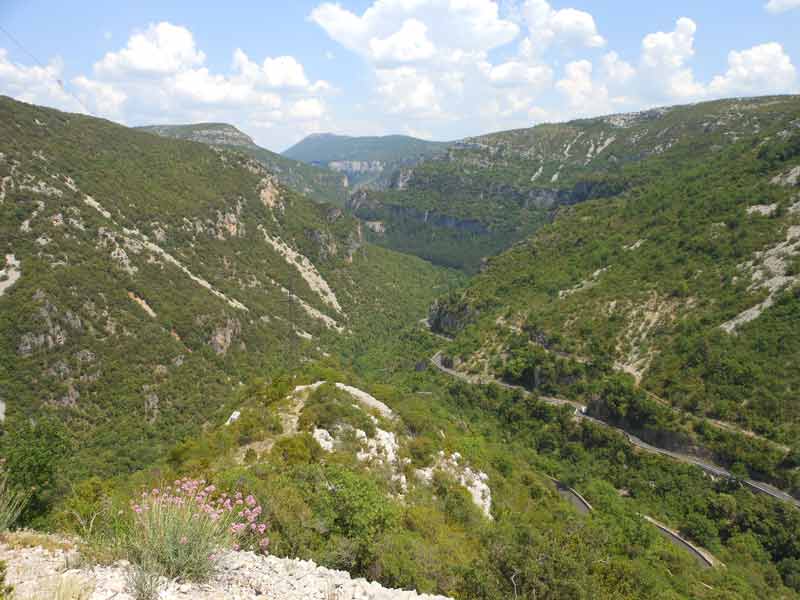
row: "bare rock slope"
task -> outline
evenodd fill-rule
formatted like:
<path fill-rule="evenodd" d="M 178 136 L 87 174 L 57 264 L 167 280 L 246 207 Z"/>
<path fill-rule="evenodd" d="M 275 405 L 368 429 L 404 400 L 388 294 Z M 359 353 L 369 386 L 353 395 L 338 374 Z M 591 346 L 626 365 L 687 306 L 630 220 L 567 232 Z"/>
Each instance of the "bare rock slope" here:
<path fill-rule="evenodd" d="M 348 573 L 318 566 L 311 561 L 298 560 L 256 555 L 249 552 L 229 552 L 222 557 L 216 574 L 208 583 L 200 584 L 161 580 L 160 600 L 196 599 L 201 600 L 248 600 L 256 598 L 263 600 L 446 600 L 446 597 L 421 594 L 411 591 L 389 589 L 363 579 L 352 579 Z M 22 600 L 58 597 L 78 597 L 90 600 L 134 600 L 127 585 L 128 566 L 125 562 L 107 566 L 70 568 L 70 564 L 78 561 L 74 553 L 60 549 L 50 551 L 41 547 L 13 549 L 6 545 L 0 545 L 0 559 L 8 563 L 8 582 L 16 588 L 16 597 Z"/>

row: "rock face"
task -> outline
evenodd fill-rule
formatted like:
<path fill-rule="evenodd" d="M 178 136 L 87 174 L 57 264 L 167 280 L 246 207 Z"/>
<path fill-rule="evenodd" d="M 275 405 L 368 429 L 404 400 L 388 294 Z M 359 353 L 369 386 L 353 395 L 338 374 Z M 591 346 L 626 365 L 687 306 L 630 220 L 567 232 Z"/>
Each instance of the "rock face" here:
<path fill-rule="evenodd" d="M 221 557 L 215 577 L 203 585 L 162 579 L 159 596 L 160 600 L 310 600 L 447 600 L 445 596 L 436 596 L 409 591 L 389 589 L 363 579 L 352 579 L 348 573 L 317 566 L 314 562 L 257 555 L 249 552 L 228 552 Z M 57 550 L 51 552 L 40 547 L 13 549 L 0 544 L 0 559 L 8 563 L 7 582 L 16 587 L 18 597 L 56 597 L 56 590 L 69 587 L 84 591 L 86 600 L 135 600 L 126 583 L 129 565 L 123 562 L 112 565 L 70 569 L 70 565 L 78 563 L 78 557 L 74 550 Z"/>
<path fill-rule="evenodd" d="M 199 125 L 188 134 L 186 138 L 194 141 L 211 145 L 222 145 L 247 147 L 256 145 L 252 138 L 231 125 L 210 123 L 205 125 Z M 174 126 L 152 126 L 148 128 L 152 133 L 167 137 L 171 136 Z"/>
<path fill-rule="evenodd" d="M 235 319 L 228 319 L 224 325 L 217 327 L 213 333 L 209 342 L 216 354 L 221 355 L 226 354 L 235 337 L 241 336 L 241 325 L 239 321 Z"/>
<path fill-rule="evenodd" d="M 429 310 L 428 322 L 432 331 L 436 333 L 447 335 L 455 335 L 468 323 L 474 319 L 477 315 L 473 308 L 459 295 L 451 295 L 437 299 L 432 305 Z"/>
<path fill-rule="evenodd" d="M 453 216 L 396 204 L 385 204 L 378 199 L 369 195 L 368 190 L 361 190 L 352 195 L 346 206 L 358 216 L 368 222 L 380 222 L 384 216 L 394 219 L 415 221 L 439 227 L 475 234 L 487 234 L 488 228 L 476 219 L 463 219 Z"/>

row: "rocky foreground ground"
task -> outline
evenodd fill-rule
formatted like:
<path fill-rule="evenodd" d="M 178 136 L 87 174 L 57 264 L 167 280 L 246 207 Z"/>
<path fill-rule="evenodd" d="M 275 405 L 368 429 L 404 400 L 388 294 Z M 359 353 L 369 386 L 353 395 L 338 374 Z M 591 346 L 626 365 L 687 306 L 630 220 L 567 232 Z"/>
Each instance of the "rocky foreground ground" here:
<path fill-rule="evenodd" d="M 352 579 L 348 573 L 317 566 L 314 562 L 257 555 L 249 552 L 229 552 L 222 557 L 215 577 L 206 584 L 162 580 L 159 595 L 160 600 L 248 600 L 257 598 L 261 600 L 449 600 L 444 597 L 386 588 L 362 579 Z M 123 562 L 110 566 L 80 566 L 80 558 L 74 550 L 59 548 L 46 549 L 40 546 L 28 547 L 13 547 L 0 543 L 0 559 L 8 564 L 7 582 L 15 587 L 15 600 L 135 600 L 126 584 L 130 566 Z"/>

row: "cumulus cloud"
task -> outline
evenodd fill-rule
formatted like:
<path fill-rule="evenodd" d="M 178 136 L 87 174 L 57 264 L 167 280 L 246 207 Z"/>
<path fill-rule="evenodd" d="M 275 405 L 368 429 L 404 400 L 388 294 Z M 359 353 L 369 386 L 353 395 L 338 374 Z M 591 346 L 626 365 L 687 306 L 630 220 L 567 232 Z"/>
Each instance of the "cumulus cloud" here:
<path fill-rule="evenodd" d="M 800 8 L 800 0 L 770 0 L 765 7 L 768 12 L 775 14 L 781 13 L 793 9 Z"/>
<path fill-rule="evenodd" d="M 427 25 L 415 19 L 408 19 L 398 31 L 384 39 L 372 38 L 369 43 L 370 54 L 379 62 L 411 62 L 433 58 L 436 51 L 434 44 L 427 37 Z"/>
<path fill-rule="evenodd" d="M 565 96 L 576 117 L 588 114 L 595 114 L 605 112 L 609 107 L 609 93 L 605 84 L 593 81 L 593 65 L 589 60 L 572 61 L 565 66 L 565 76 L 556 83 L 556 88 Z"/>
<path fill-rule="evenodd" d="M 0 89 L 3 93 L 29 103 L 44 104 L 71 111 L 83 111 L 75 99 L 63 90 L 59 83 L 62 77 L 63 67 L 61 60 L 55 59 L 45 66 L 26 66 L 11 61 L 6 50 L 0 47 Z"/>
<path fill-rule="evenodd" d="M 441 120 L 471 112 L 487 97 L 502 93 L 499 89 L 520 86 L 538 87 L 550 78 L 549 69 L 514 61 L 495 67 L 488 62 L 489 52 L 512 42 L 520 33 L 519 25 L 501 16 L 495 0 L 374 0 L 362 13 L 354 13 L 337 3 L 325 2 L 312 9 L 309 19 L 320 26 L 330 38 L 365 59 L 372 69 L 376 84 L 374 90 L 376 100 L 386 114 L 402 118 Z"/>
<path fill-rule="evenodd" d="M 134 73 L 149 74 L 164 74 L 173 73 L 185 68 L 202 64 L 205 60 L 205 54 L 196 48 L 192 33 L 186 28 L 166 22 L 149 25 L 145 31 L 136 33 L 129 38 L 126 47 L 116 52 L 107 53 L 95 66 L 95 70 L 102 75 L 120 77 Z"/>
<path fill-rule="evenodd" d="M 127 99 L 127 95 L 122 91 L 117 89 L 111 84 L 98 82 L 90 80 L 84 76 L 78 76 L 72 80 L 75 85 L 79 90 L 78 95 L 82 102 L 89 107 L 93 108 L 94 112 L 108 117 L 123 120 L 123 108 L 124 104 Z"/>
<path fill-rule="evenodd" d="M 307 98 L 305 99 L 300 99 L 293 103 L 289 110 L 290 117 L 291 116 L 301 120 L 306 120 L 319 119 L 324 116 L 326 111 L 324 105 L 318 98 Z"/>
<path fill-rule="evenodd" d="M 697 30 L 696 22 L 683 16 L 677 20 L 675 28 L 672 32 L 657 32 L 646 35 L 642 42 L 641 69 L 644 74 L 644 80 L 651 92 L 666 98 L 677 100 L 685 100 L 701 97 L 704 92 L 703 86 L 695 80 L 692 69 L 687 66 L 688 61 L 694 56 L 694 36 Z"/>
<path fill-rule="evenodd" d="M 456 60 L 470 53 L 482 53 L 511 42 L 519 32 L 517 25 L 500 17 L 497 4 L 491 0 L 377 0 L 359 16 L 337 4 L 326 2 L 313 9 L 309 18 L 318 25 L 334 40 L 350 50 L 358 53 L 375 62 L 380 62 L 388 59 L 397 62 L 410 62 L 422 59 L 439 58 L 443 60 Z"/>
<path fill-rule="evenodd" d="M 442 116 L 443 112 L 440 103 L 440 95 L 430 77 L 413 67 L 404 66 L 391 69 L 380 69 L 376 71 L 378 83 L 378 92 L 383 97 L 389 112 L 395 114 L 405 114 L 410 116 L 431 118 Z"/>
<path fill-rule="evenodd" d="M 797 77 L 796 70 L 789 57 L 785 52 L 781 44 L 773 42 L 756 46 L 744 51 L 731 51 L 728 56 L 728 69 L 726 73 L 714 78 L 709 87 L 710 91 L 716 95 L 751 94 L 783 93 L 794 91 Z"/>
<path fill-rule="evenodd" d="M 522 8 L 522 13 L 529 30 L 530 51 L 539 52 L 554 43 L 581 46 L 589 48 L 597 48 L 605 46 L 606 41 L 599 33 L 594 18 L 590 13 L 572 8 L 556 10 L 545 0 L 526 0 Z"/>
<path fill-rule="evenodd" d="M 491 83 L 496 86 L 503 87 L 525 86 L 529 89 L 538 90 L 544 89 L 551 83 L 553 75 L 552 69 L 548 65 L 542 64 L 529 64 L 518 60 L 514 60 L 496 65 L 485 63 L 481 67 Z"/>
<path fill-rule="evenodd" d="M 266 57 L 258 63 L 240 49 L 234 50 L 228 72 L 213 72 L 206 64 L 206 55 L 197 45 L 191 30 L 164 21 L 133 33 L 122 48 L 105 54 L 95 63 L 92 76 L 80 75 L 72 80 L 78 96 L 95 114 L 135 124 L 205 120 L 230 121 L 287 135 L 283 143 L 295 141 L 296 132 L 314 122 L 320 126 L 327 115 L 326 105 L 319 96 L 332 89 L 326 81 L 312 81 L 299 61 L 291 56 Z M 20 68 L 8 63 L 3 52 L 0 56 L 0 83 L 5 69 L 9 81 L 15 78 L 21 90 L 27 90 L 29 99 L 59 106 L 69 106 L 69 97 L 64 98 L 53 81 L 60 75 L 60 67 L 56 62 L 45 70 L 36 67 Z M 37 80 L 42 92 L 34 94 L 33 80 Z M 26 97 L 20 92 L 16 97 Z"/>
<path fill-rule="evenodd" d="M 625 84 L 635 77 L 636 71 L 634 67 L 629 63 L 621 59 L 617 53 L 612 51 L 606 54 L 602 57 L 602 63 L 604 72 L 607 79 L 611 82 L 618 84 Z"/>

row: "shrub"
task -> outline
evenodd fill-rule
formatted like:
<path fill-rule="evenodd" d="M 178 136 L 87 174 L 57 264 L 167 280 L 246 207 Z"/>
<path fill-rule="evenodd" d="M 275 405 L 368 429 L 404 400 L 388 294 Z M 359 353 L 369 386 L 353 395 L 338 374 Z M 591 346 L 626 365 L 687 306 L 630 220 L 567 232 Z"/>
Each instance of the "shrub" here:
<path fill-rule="evenodd" d="M 0 474 L 0 532 L 6 532 L 17 520 L 27 504 L 30 494 L 17 490 L 11 489 L 8 484 L 8 478 L 6 474 Z"/>
<path fill-rule="evenodd" d="M 142 493 L 141 500 L 130 505 L 133 517 L 126 544 L 129 558 L 132 564 L 169 578 L 182 578 L 194 581 L 204 581 L 212 574 L 221 551 L 227 548 L 245 548 L 265 552 L 269 542 L 265 534 L 267 525 L 259 520 L 263 509 L 253 496 L 244 497 L 240 491 L 231 496 L 226 493 L 218 494 L 215 485 L 206 485 L 206 481 L 184 478 L 163 489 L 156 488 Z"/>
<path fill-rule="evenodd" d="M 126 585 L 129 592 L 134 596 L 135 600 L 157 600 L 159 594 L 160 576 L 153 569 L 143 565 L 132 565 L 126 576 Z"/>

